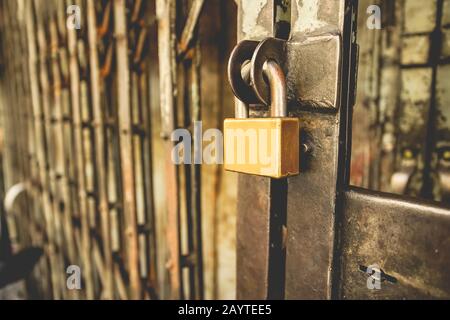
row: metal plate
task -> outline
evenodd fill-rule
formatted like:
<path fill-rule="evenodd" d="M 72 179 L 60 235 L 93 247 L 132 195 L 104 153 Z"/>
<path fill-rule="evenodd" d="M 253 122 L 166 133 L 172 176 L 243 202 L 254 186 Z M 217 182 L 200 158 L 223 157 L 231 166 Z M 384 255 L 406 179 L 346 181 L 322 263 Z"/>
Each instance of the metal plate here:
<path fill-rule="evenodd" d="M 420 202 L 414 199 L 407 199 L 397 196 L 373 192 L 355 188 L 345 193 L 342 241 L 343 257 L 341 263 L 342 268 L 341 287 L 341 298 L 350 299 L 418 299 L 435 298 L 450 299 L 450 275 L 448 271 L 450 267 L 450 210 L 439 207 L 433 203 Z M 368 290 L 367 285 L 368 275 L 361 271 L 361 267 L 365 267 L 375 264 L 379 265 L 384 272 L 396 281 L 382 281 L 380 290 Z"/>
<path fill-rule="evenodd" d="M 303 41 L 299 42 L 287 42 L 287 57 L 285 67 L 288 90 L 288 102 L 290 106 L 295 106 L 302 109 L 310 109 L 315 110 L 320 109 L 329 110 L 338 109 L 339 103 L 339 84 L 338 80 L 340 76 L 341 44 L 340 36 L 331 34 L 326 34 L 316 37 L 310 37 Z"/>
<path fill-rule="evenodd" d="M 337 171 L 337 148 L 339 127 L 336 123 L 336 115 L 325 115 L 310 114 L 305 112 L 299 114 L 302 120 L 302 136 L 304 140 L 310 147 L 310 152 L 301 158 L 300 176 L 288 179 L 287 228 L 286 281 L 286 299 L 325 299 L 330 296 L 330 272 L 332 261 L 332 257 L 334 233 L 334 220 Z"/>

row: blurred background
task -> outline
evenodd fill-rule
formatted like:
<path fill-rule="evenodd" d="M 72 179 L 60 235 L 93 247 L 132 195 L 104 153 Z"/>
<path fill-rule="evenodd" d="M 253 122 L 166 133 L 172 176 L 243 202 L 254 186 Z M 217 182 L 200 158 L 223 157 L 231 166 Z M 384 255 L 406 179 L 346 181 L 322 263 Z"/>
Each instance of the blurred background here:
<path fill-rule="evenodd" d="M 352 160 L 352 184 L 375 190 L 404 194 L 427 199 L 449 202 L 450 126 L 450 1 L 433 1 L 399 0 L 372 1 L 360 0 L 359 8 L 358 40 L 360 47 L 357 100 L 354 112 Z M 369 6 L 378 3 L 381 10 L 381 30 L 373 30 L 366 27 Z"/>
<path fill-rule="evenodd" d="M 228 57 L 236 42 L 237 0 L 150 0 L 0 0 L 0 157 L 2 164 L 0 175 L 1 216 L 4 221 L 0 234 L 5 262 L 13 254 L 31 246 L 43 248 L 44 253 L 31 274 L 21 281 L 0 290 L 0 297 L 47 299 L 234 299 L 236 283 L 236 214 L 237 174 L 223 171 L 220 165 L 197 164 L 176 166 L 172 163 L 170 134 L 176 127 L 193 131 L 194 121 L 202 121 L 203 132 L 210 128 L 221 128 L 224 117 L 233 117 L 234 99 L 226 75 Z M 360 46 L 357 101 L 354 113 L 351 179 L 352 185 L 450 203 L 450 0 L 360 0 L 359 5 L 358 41 Z M 68 8 L 77 4 L 81 18 L 80 29 L 67 28 Z M 381 10 L 381 29 L 370 29 L 366 23 L 373 12 L 366 9 L 377 4 Z M 79 266 L 82 290 L 69 290 L 67 280 L 73 274 L 69 266 Z M 9 203 L 2 202 L 14 188 Z"/>

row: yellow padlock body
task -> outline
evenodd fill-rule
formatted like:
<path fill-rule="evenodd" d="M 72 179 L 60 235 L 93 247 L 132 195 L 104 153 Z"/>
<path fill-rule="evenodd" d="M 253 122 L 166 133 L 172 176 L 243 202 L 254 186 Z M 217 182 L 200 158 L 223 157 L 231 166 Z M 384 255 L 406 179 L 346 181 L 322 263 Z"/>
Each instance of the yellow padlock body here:
<path fill-rule="evenodd" d="M 300 151 L 299 146 L 300 126 L 298 118 L 283 118 L 256 118 L 234 119 L 225 119 L 224 124 L 224 166 L 225 170 L 249 174 L 269 177 L 278 179 L 299 174 L 299 163 Z"/>

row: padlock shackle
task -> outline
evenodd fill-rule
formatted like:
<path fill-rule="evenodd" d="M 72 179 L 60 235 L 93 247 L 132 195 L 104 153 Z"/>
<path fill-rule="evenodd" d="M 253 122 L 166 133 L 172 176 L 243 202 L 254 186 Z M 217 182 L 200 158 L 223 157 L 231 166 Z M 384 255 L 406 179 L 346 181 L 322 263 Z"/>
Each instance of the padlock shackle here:
<path fill-rule="evenodd" d="M 286 79 L 283 70 L 279 64 L 272 60 L 269 60 L 264 63 L 263 68 L 263 72 L 269 84 L 270 90 L 271 105 L 270 110 L 270 117 L 287 117 L 287 96 Z"/>
<path fill-rule="evenodd" d="M 238 98 L 236 96 L 235 101 L 235 117 L 238 118 L 248 118 L 249 116 L 249 106 Z M 248 62 L 243 64 L 242 66 L 241 73 L 242 78 L 244 82 L 249 84 L 250 82 L 250 73 L 251 65 L 249 60 Z"/>
<path fill-rule="evenodd" d="M 249 117 L 249 107 L 243 102 L 237 98 L 235 96 L 235 118 L 240 119 L 244 119 Z"/>

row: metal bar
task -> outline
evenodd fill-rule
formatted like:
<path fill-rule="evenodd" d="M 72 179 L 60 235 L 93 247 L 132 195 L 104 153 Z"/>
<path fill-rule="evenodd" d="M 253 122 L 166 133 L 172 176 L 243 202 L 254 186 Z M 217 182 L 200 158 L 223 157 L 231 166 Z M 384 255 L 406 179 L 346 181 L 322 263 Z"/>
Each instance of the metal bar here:
<path fill-rule="evenodd" d="M 68 58 L 67 35 L 65 21 L 66 17 L 65 10 L 65 2 L 57 2 L 56 22 L 58 43 L 59 48 L 58 51 L 57 69 L 61 84 L 61 128 L 63 160 L 63 165 L 64 171 L 62 180 L 63 186 L 64 204 L 62 207 L 63 211 L 64 237 L 64 246 L 68 248 L 67 260 L 73 265 L 79 255 L 77 251 L 74 230 L 73 222 L 75 203 L 73 196 L 74 192 L 74 183 L 76 179 L 75 174 L 73 161 L 70 161 L 74 158 L 73 147 L 73 142 L 74 134 L 72 122 L 72 109 L 70 103 L 69 72 L 68 63 Z M 66 292 L 67 297 L 74 298 L 79 298 L 79 291 Z"/>
<path fill-rule="evenodd" d="M 272 209 L 271 204 L 271 182 L 269 178 L 244 175 L 239 175 L 238 182 L 237 221 L 237 299 L 267 299 L 269 295 L 269 268 L 270 234 L 270 218 Z M 238 40 L 258 40 L 275 35 L 275 4 L 273 0 L 263 1 L 255 5 L 255 1 L 247 0 L 241 0 L 238 9 Z"/>
<path fill-rule="evenodd" d="M 178 45 L 178 53 L 181 55 L 186 52 L 194 34 L 194 30 L 195 30 L 204 4 L 204 0 L 194 0 L 191 6 L 185 26 L 181 35 L 180 41 Z"/>
<path fill-rule="evenodd" d="M 170 275 L 170 299 L 178 299 L 182 297 L 182 289 L 180 259 L 180 238 L 178 232 L 180 224 L 179 219 L 180 210 L 179 193 L 178 168 L 170 162 L 173 143 L 169 140 L 172 132 L 175 128 L 175 122 L 176 116 L 175 109 L 177 96 L 176 91 L 176 50 L 174 22 L 176 15 L 176 2 L 173 0 L 157 0 L 156 4 L 156 8 L 158 19 L 158 37 L 160 80 L 160 97 L 162 124 L 162 135 L 165 140 L 165 154 L 167 166 L 165 167 L 166 177 L 167 219 L 167 238 L 169 249 L 170 258 L 167 264 Z"/>
<path fill-rule="evenodd" d="M 73 115 L 74 137 L 74 154 L 77 156 L 75 160 L 76 164 L 75 168 L 77 179 L 77 187 L 79 202 L 75 216 L 80 217 L 81 223 L 80 242 L 82 262 L 81 265 L 84 271 L 83 274 L 85 280 L 86 290 L 85 297 L 88 299 L 94 299 L 93 275 L 91 248 L 91 243 L 88 218 L 87 213 L 88 208 L 87 203 L 87 196 L 85 170 L 85 151 L 83 145 L 82 111 L 81 90 L 81 80 L 80 73 L 83 71 L 79 61 L 81 54 L 79 51 L 83 48 L 78 45 L 78 42 L 76 30 L 68 30 L 69 71 L 70 79 L 70 96 Z"/>
<path fill-rule="evenodd" d="M 125 230 L 128 258 L 128 269 L 130 277 L 131 298 L 136 299 L 141 298 L 141 287 L 139 267 L 139 258 L 136 209 L 135 186 L 135 175 L 133 165 L 132 118 L 130 100 L 130 76 L 128 56 L 128 45 L 126 15 L 126 8 L 124 0 L 114 0 L 114 25 L 116 44 L 117 78 L 118 98 L 119 122 L 121 153 L 122 175 L 124 212 L 126 225 Z"/>
<path fill-rule="evenodd" d="M 70 197 L 68 193 L 68 169 L 64 154 L 64 141 L 63 112 L 63 101 L 62 86 L 58 60 L 59 52 L 59 46 L 57 24 L 53 15 L 49 24 L 50 28 L 51 60 L 51 73 L 53 92 L 52 98 L 54 111 L 54 129 L 56 153 L 55 158 L 56 158 L 55 169 L 56 179 L 55 184 L 57 188 L 54 193 L 54 203 L 57 223 L 59 256 L 61 268 L 58 273 L 61 280 L 61 286 L 62 298 L 65 298 L 66 291 L 64 284 L 64 254 L 62 250 L 64 244 L 64 240 L 67 236 L 67 244 L 69 256 L 74 256 L 73 240 L 71 236 L 70 230 L 64 222 L 70 221 L 71 209 L 69 202 Z"/>
<path fill-rule="evenodd" d="M 104 119 L 105 113 L 101 105 L 99 65 L 97 46 L 97 25 L 95 9 L 93 1 L 87 1 L 87 8 L 88 40 L 90 49 L 89 56 L 90 70 L 91 98 L 94 117 L 94 123 L 96 151 L 96 168 L 97 182 L 98 208 L 101 218 L 101 227 L 104 263 L 104 269 L 98 269 L 105 279 L 103 285 L 102 298 L 106 299 L 110 299 L 114 298 L 113 287 L 113 261 L 111 245 L 111 232 L 109 208 L 107 194 L 107 184 L 105 148 L 104 123 Z"/>
<path fill-rule="evenodd" d="M 281 67 L 276 63 L 272 61 L 268 61 L 264 64 L 263 71 L 268 80 L 271 90 L 270 94 L 271 98 L 271 103 L 274 107 L 271 108 L 271 117 L 287 117 L 287 100 L 285 99 L 286 95 L 286 86 L 284 85 L 286 81 L 284 73 Z"/>
<path fill-rule="evenodd" d="M 310 151 L 301 160 L 301 174 L 288 180 L 287 228 L 287 240 L 285 294 L 287 299 L 328 299 L 332 297 L 332 284 L 333 258 L 335 246 L 336 205 L 339 185 L 346 182 L 338 182 L 348 174 L 345 166 L 348 155 L 340 155 L 348 144 L 346 133 L 349 114 L 344 113 L 351 104 L 349 93 L 353 91 L 349 84 L 352 66 L 350 62 L 348 43 L 353 31 L 347 27 L 352 18 L 353 4 L 349 1 L 324 0 L 319 2 L 315 1 L 294 2 L 292 7 L 291 32 L 291 39 L 310 38 L 312 43 L 315 37 L 328 37 L 334 34 L 340 34 L 342 38 L 337 49 L 321 51 L 320 47 L 332 43 L 328 41 L 318 45 L 316 49 L 320 53 L 327 52 L 326 60 L 330 71 L 320 74 L 336 74 L 336 78 L 325 86 L 317 87 L 322 93 L 323 89 L 330 97 L 331 103 L 319 108 L 323 103 L 316 100 L 292 103 L 292 112 L 301 119 L 302 139 L 309 147 Z M 288 87 L 291 78 L 304 77 L 294 69 L 288 69 Z M 315 97 L 314 89 L 310 89 L 310 96 Z M 318 74 L 313 67 L 310 72 Z M 303 64 L 311 62 L 305 58 Z M 332 97 L 341 97 L 340 100 Z M 310 53 L 310 59 L 314 59 Z"/>
<path fill-rule="evenodd" d="M 436 125 L 435 102 L 436 69 L 439 63 L 440 27 L 435 25 L 437 20 L 442 13 L 437 10 L 439 6 L 442 12 L 442 5 L 441 0 L 424 3 L 424 8 L 435 10 L 436 17 L 420 27 L 414 22 L 422 10 L 415 9 L 415 2 L 405 0 L 403 13 L 401 58 L 401 96 L 396 125 L 398 129 L 396 152 L 396 168 L 399 172 L 392 176 L 392 191 L 397 192 L 402 190 L 404 195 L 432 198 L 430 183 L 431 165 L 429 161 L 434 147 L 435 141 L 429 139 L 433 133 Z M 400 174 L 408 172 L 408 164 L 411 160 L 415 161 L 409 181 L 401 189 L 401 184 L 393 180 Z M 414 53 L 411 58 L 407 58 L 410 54 L 412 48 L 419 48 L 416 44 L 428 40 L 428 48 L 425 54 Z M 413 39 L 415 43 L 411 45 L 408 39 Z M 430 37 L 435 33 L 438 37 Z M 418 123 L 416 119 L 422 119 Z M 422 41 L 417 42 L 420 37 Z M 417 34 L 422 35 L 417 38 Z"/>
<path fill-rule="evenodd" d="M 432 70 L 430 88 L 430 103 L 427 116 L 427 126 L 425 131 L 424 148 L 424 154 L 423 181 L 421 191 L 421 195 L 425 198 L 430 199 L 434 199 L 433 189 L 434 183 L 432 176 L 432 167 L 434 152 L 436 147 L 438 110 L 437 97 L 437 85 L 438 67 L 441 54 L 441 49 L 443 45 L 443 36 L 441 24 L 443 19 L 443 8 L 444 4 L 443 0 L 436 0 L 436 8 L 435 27 L 430 36 L 430 41 L 433 41 L 430 45 L 430 55 L 429 59 L 432 63 Z"/>
<path fill-rule="evenodd" d="M 190 192 L 190 210 L 188 210 L 188 228 L 189 254 L 195 258 L 191 267 L 190 282 L 191 299 L 203 299 L 204 294 L 203 277 L 202 229 L 201 187 L 201 167 L 194 159 L 194 163 L 186 170 L 190 170 L 190 182 L 187 186 Z M 200 56 L 200 47 L 197 42 L 192 54 L 192 60 L 188 69 L 189 75 L 187 83 L 185 83 L 189 90 L 190 94 L 191 117 L 190 124 L 201 122 L 201 84 L 200 65 L 201 61 Z M 193 135 L 194 139 L 194 158 L 202 157 L 201 142 L 201 137 L 195 131 Z M 194 33 L 194 39 L 197 39 L 198 33 L 197 29 Z"/>
<path fill-rule="evenodd" d="M 157 251 L 156 234 L 155 199 L 153 181 L 153 166 L 152 155 L 154 151 L 151 137 L 152 127 L 152 119 L 150 113 L 150 94 L 148 89 L 151 79 L 148 73 L 144 72 L 140 77 L 140 94 L 141 98 L 140 102 L 142 106 L 142 117 L 143 125 L 147 130 L 147 134 L 142 144 L 142 156 L 141 161 L 143 162 L 145 171 L 144 181 L 145 185 L 145 200 L 146 221 L 148 222 L 150 230 L 147 237 L 148 249 L 148 267 L 149 271 L 148 278 L 148 284 L 153 290 L 157 291 L 158 287 L 157 278 Z"/>
<path fill-rule="evenodd" d="M 380 148 L 382 149 L 380 163 L 381 168 L 380 191 L 390 191 L 390 181 L 394 170 L 395 158 L 395 137 L 397 129 L 395 125 L 395 120 L 397 117 L 398 104 L 400 95 L 400 67 L 397 55 L 400 50 L 401 42 L 401 30 L 400 26 L 403 24 L 402 13 L 403 9 L 401 1 L 397 1 L 387 5 L 386 10 L 392 11 L 389 25 L 382 31 L 383 35 L 382 65 L 381 78 L 380 98 L 379 102 L 380 110 L 384 110 L 381 115 L 382 127 L 382 133 L 383 135 Z"/>

